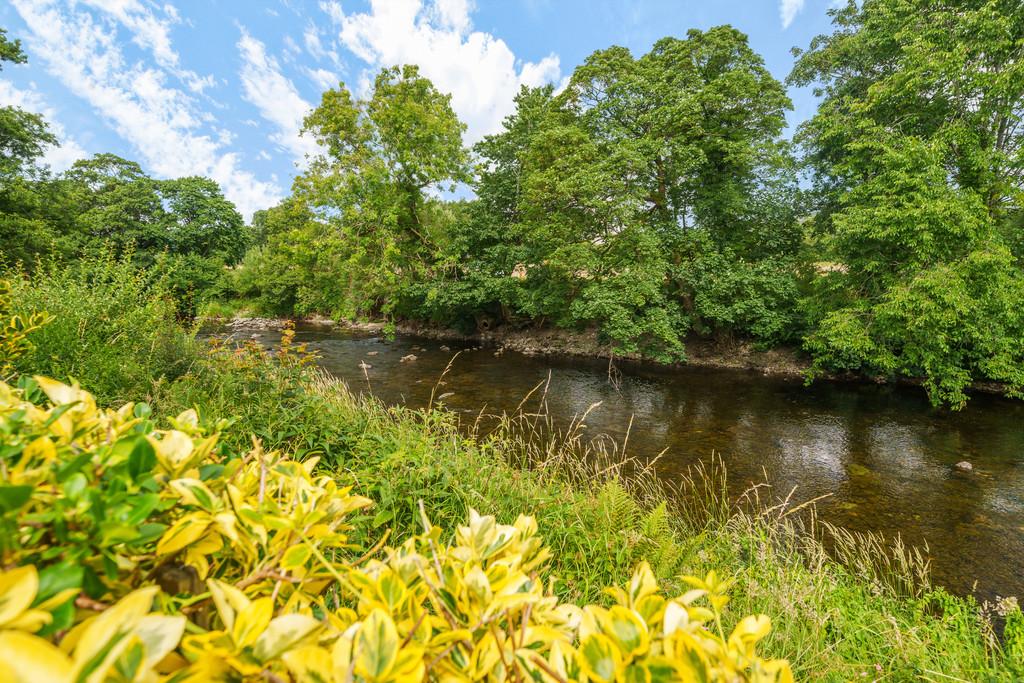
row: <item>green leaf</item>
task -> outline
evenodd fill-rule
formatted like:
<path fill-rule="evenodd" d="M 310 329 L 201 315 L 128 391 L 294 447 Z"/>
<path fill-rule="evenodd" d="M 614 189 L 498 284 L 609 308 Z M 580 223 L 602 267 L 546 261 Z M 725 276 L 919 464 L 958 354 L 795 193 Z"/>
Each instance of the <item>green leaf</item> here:
<path fill-rule="evenodd" d="M 133 446 L 128 458 L 128 471 L 133 481 L 138 482 L 143 475 L 151 472 L 156 463 L 156 454 L 150 440 L 142 436 L 136 438 Z"/>
<path fill-rule="evenodd" d="M 32 605 L 38 604 L 67 589 L 81 587 L 83 578 L 83 567 L 75 563 L 64 562 L 50 566 L 39 572 L 39 585 L 36 599 Z"/>
<path fill-rule="evenodd" d="M 66 480 L 63 486 L 64 495 L 69 499 L 74 501 L 78 499 L 88 486 L 88 481 L 84 474 L 77 472 Z"/>
<path fill-rule="evenodd" d="M 9 513 L 17 510 L 22 507 L 29 501 L 34 490 L 34 487 L 30 485 L 4 485 L 0 487 L 0 512 Z"/>

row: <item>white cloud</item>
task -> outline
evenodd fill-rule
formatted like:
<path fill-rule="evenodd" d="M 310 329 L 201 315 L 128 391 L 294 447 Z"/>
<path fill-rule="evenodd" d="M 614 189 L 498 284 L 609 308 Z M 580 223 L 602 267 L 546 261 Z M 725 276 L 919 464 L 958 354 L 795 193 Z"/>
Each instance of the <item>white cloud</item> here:
<path fill-rule="evenodd" d="M 310 24 L 303 33 L 303 41 L 306 48 L 306 52 L 317 61 L 328 59 L 336 69 L 342 70 L 344 66 L 332 40 L 330 47 L 326 46 L 321 36 L 319 28 L 316 25 Z"/>
<path fill-rule="evenodd" d="M 313 57 L 318 60 L 322 59 L 326 54 L 325 50 L 316 27 L 311 25 L 304 32 L 303 39 L 308 53 Z"/>
<path fill-rule="evenodd" d="M 49 106 L 41 94 L 33 86 L 29 89 L 19 89 L 7 80 L 0 80 L 0 106 L 14 106 L 43 116 L 49 126 L 50 132 L 54 134 L 60 142 L 60 146 L 47 146 L 41 162 L 56 172 L 66 170 L 74 161 L 89 156 L 87 152 L 74 138 L 69 135 L 58 119 L 56 111 Z"/>
<path fill-rule="evenodd" d="M 202 131 L 210 115 L 197 109 L 191 94 L 167 85 L 168 69 L 146 67 L 140 64 L 127 64 L 117 44 L 117 29 L 106 21 L 98 21 L 88 11 L 79 11 L 76 6 L 64 11 L 43 0 L 12 0 L 28 29 L 27 39 L 30 49 L 69 90 L 89 103 L 123 139 L 130 143 L 154 174 L 161 177 L 206 175 L 221 185 L 227 197 L 247 216 L 280 200 L 282 193 L 276 184 L 259 180 L 251 173 L 240 168 L 238 154 L 224 151 L 224 142 Z M 154 51 L 162 51 L 159 40 L 153 38 Z M 114 13 L 119 12 L 117 3 L 110 3 Z M 133 5 L 132 0 L 125 0 L 125 6 Z"/>
<path fill-rule="evenodd" d="M 333 72 L 322 68 L 312 69 L 307 68 L 305 71 L 308 77 L 322 90 L 326 90 L 337 87 L 340 81 L 339 76 Z"/>
<path fill-rule="evenodd" d="M 784 29 L 790 26 L 799 12 L 801 12 L 805 4 L 805 0 L 780 0 L 779 7 L 780 18 Z"/>
<path fill-rule="evenodd" d="M 286 61 L 292 61 L 294 57 L 301 53 L 302 49 L 294 39 L 290 35 L 285 35 L 284 38 Z"/>
<path fill-rule="evenodd" d="M 160 17 L 152 10 L 144 6 L 137 0 L 80 0 L 85 4 L 101 11 L 115 19 L 129 30 L 135 43 L 141 47 L 150 51 L 157 64 L 171 72 L 195 92 L 201 92 L 215 83 L 212 74 L 202 77 L 193 71 L 180 68 L 180 56 L 173 48 L 170 36 L 171 27 L 181 21 L 180 16 L 174 6 L 166 4 L 162 7 L 164 18 Z"/>
<path fill-rule="evenodd" d="M 371 10 L 366 13 L 345 14 L 338 2 L 322 2 L 321 7 L 339 27 L 341 43 L 373 68 L 414 63 L 441 91 L 452 94 L 452 106 L 467 126 L 467 142 L 471 144 L 485 135 L 499 131 L 503 118 L 512 112 L 514 97 L 522 84 L 533 86 L 560 80 L 559 58 L 553 54 L 537 62 L 521 63 L 504 41 L 488 33 L 472 30 L 471 13 L 474 8 L 471 0 L 432 0 L 428 5 L 422 0 L 371 0 Z"/>
<path fill-rule="evenodd" d="M 324 12 L 336 23 L 340 23 L 345 16 L 340 2 L 336 0 L 328 0 L 320 2 L 320 9 Z"/>
<path fill-rule="evenodd" d="M 292 82 L 284 76 L 276 59 L 267 54 L 264 44 L 243 30 L 242 36 L 237 45 L 240 51 L 243 63 L 241 74 L 244 99 L 257 107 L 262 117 L 276 126 L 277 131 L 270 136 L 271 140 L 286 149 L 301 163 L 307 155 L 314 156 L 319 150 L 314 140 L 300 134 L 303 119 L 312 108 L 311 104 L 303 99 Z"/>

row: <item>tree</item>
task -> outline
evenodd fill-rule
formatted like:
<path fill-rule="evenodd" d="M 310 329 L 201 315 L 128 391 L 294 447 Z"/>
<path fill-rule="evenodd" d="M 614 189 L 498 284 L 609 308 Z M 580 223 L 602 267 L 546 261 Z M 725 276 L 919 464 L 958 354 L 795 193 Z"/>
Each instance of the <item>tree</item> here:
<path fill-rule="evenodd" d="M 159 182 L 150 178 L 137 163 L 109 153 L 104 153 L 76 161 L 62 176 L 70 203 L 77 208 L 76 230 L 82 242 L 81 247 L 91 249 L 114 249 L 121 252 L 129 248 L 133 250 L 138 261 L 144 265 L 150 264 L 158 253 L 170 248 L 170 237 L 166 224 L 168 217 L 160 193 Z"/>
<path fill-rule="evenodd" d="M 177 254 L 193 254 L 205 258 L 212 258 L 222 264 L 235 264 L 241 259 L 249 242 L 249 237 L 242 217 L 231 202 L 225 198 L 218 184 L 208 178 L 193 176 L 159 182 L 157 188 L 166 211 L 162 227 L 168 238 L 168 244 L 171 251 Z"/>
<path fill-rule="evenodd" d="M 728 322 L 732 332 L 758 335 L 771 328 L 773 336 L 789 319 L 761 325 L 752 314 L 795 292 L 795 268 L 791 262 L 801 240 L 794 212 L 795 173 L 787 150 L 779 138 L 789 100 L 741 33 L 728 26 L 689 33 L 686 39 L 665 38 L 639 59 L 620 46 L 594 53 L 573 74 L 565 90 L 556 97 L 550 89 L 522 90 L 503 132 L 487 138 L 476 148 L 483 160 L 476 187 L 480 200 L 459 232 L 465 256 L 448 261 L 474 266 L 450 271 L 443 289 L 457 293 L 460 301 L 494 310 L 496 298 L 505 320 L 523 316 L 569 326 L 593 326 L 622 353 L 639 351 L 666 358 L 682 357 L 681 341 L 693 315 L 712 314 L 714 306 L 694 307 L 695 276 L 710 269 L 693 267 L 692 260 L 716 255 L 715 264 L 745 268 L 741 260 L 782 259 L 772 270 L 777 282 L 771 297 Z M 708 327 L 717 328 L 728 321 L 707 317 Z M 751 298 L 769 290 L 752 286 L 747 292 Z"/>
<path fill-rule="evenodd" d="M 48 146 L 57 145 L 57 140 L 41 116 L 13 106 L 2 106 L 0 110 L 0 262 L 32 264 L 37 254 L 48 251 L 59 236 L 46 219 L 47 205 L 46 196 L 52 188 L 48 186 L 42 187 L 38 181 L 45 180 L 45 174 L 35 165 Z M 5 29 L 0 28 L 0 71 L 5 63 L 24 64 L 27 60 L 19 40 L 8 40 Z"/>
<path fill-rule="evenodd" d="M 321 219 L 316 269 L 337 280 L 332 310 L 346 317 L 393 310 L 397 293 L 405 284 L 422 280 L 438 249 L 441 227 L 430 222 L 428 192 L 448 188 L 467 179 L 468 158 L 461 141 L 464 127 L 451 108 L 449 95 L 442 94 L 412 66 L 386 68 L 377 75 L 370 99 L 357 102 L 344 86 L 324 93 L 320 106 L 306 118 L 304 128 L 325 150 L 295 182 L 295 195 Z"/>
<path fill-rule="evenodd" d="M 1024 8 L 1017 2 L 986 0 L 963 2 L 915 0 L 869 0 L 832 11 L 836 33 L 814 39 L 808 52 L 800 54 L 790 80 L 799 86 L 817 82 L 822 101 L 816 115 L 802 126 L 798 137 L 816 174 L 817 212 L 814 223 L 826 249 L 825 257 L 837 265 L 817 282 L 813 298 L 806 303 L 816 326 L 807 343 L 819 369 L 849 369 L 885 375 L 923 376 L 933 402 L 963 405 L 965 387 L 976 378 L 1005 382 L 1010 393 L 1019 393 L 1024 384 L 1024 322 L 1010 302 L 1024 290 L 1021 270 L 1014 265 L 1007 238 L 1020 217 L 1024 174 L 1022 115 L 1024 111 L 1024 62 L 1019 51 L 1024 37 Z"/>

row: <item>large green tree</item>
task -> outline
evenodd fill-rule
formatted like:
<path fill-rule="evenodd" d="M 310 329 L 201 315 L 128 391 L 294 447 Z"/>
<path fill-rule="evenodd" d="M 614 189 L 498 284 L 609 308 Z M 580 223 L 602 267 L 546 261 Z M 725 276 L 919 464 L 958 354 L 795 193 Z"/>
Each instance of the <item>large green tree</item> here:
<path fill-rule="evenodd" d="M 68 202 L 76 208 L 75 228 L 79 235 L 83 248 L 112 248 L 121 251 L 131 247 L 146 264 L 151 263 L 157 253 L 165 250 L 169 245 L 169 235 L 165 225 L 166 213 L 159 191 L 159 182 L 149 177 L 137 163 L 109 153 L 102 153 L 90 158 L 78 160 L 63 174 L 62 179 Z"/>
<path fill-rule="evenodd" d="M 356 100 L 344 86 L 325 92 L 320 105 L 306 118 L 304 128 L 325 150 L 295 182 L 295 194 L 318 218 L 308 224 L 311 274 L 316 283 L 307 291 L 320 293 L 302 305 L 308 310 L 328 310 L 346 317 L 394 311 L 402 287 L 426 278 L 438 251 L 445 225 L 436 219 L 431 192 L 454 189 L 455 184 L 468 178 L 468 156 L 462 144 L 463 127 L 451 107 L 449 95 L 441 93 L 413 65 L 383 69 L 377 76 L 368 100 Z"/>
<path fill-rule="evenodd" d="M 478 199 L 454 230 L 464 257 L 447 259 L 454 266 L 443 283 L 430 287 L 435 304 L 482 307 L 487 314 L 573 326 L 593 326 L 621 352 L 639 351 L 668 358 L 682 356 L 681 340 L 692 321 L 700 329 L 776 339 L 791 328 L 796 270 L 793 259 L 801 237 L 794 213 L 795 175 L 787 148 L 779 138 L 789 102 L 782 85 L 772 77 L 743 34 L 728 26 L 659 41 L 649 53 L 635 59 L 626 48 L 615 47 L 593 53 L 574 73 L 564 91 L 556 96 L 550 88 L 522 90 L 502 132 L 485 139 L 475 148 L 482 161 L 476 185 Z M 722 266 L 730 272 L 711 282 Z"/>
<path fill-rule="evenodd" d="M 36 165 L 47 147 L 58 143 L 41 116 L 14 106 L 1 106 L 0 111 L 0 262 L 32 264 L 38 254 L 48 252 L 60 235 L 47 219 L 54 187 L 46 183 L 46 174 Z M 0 29 L 0 71 L 5 64 L 23 64 L 28 60 L 19 41 L 8 39 L 5 29 Z"/>
<path fill-rule="evenodd" d="M 807 344 L 820 369 L 849 369 L 887 375 L 923 376 L 933 401 L 960 406 L 966 399 L 964 388 L 975 379 L 999 380 L 1016 394 L 1024 384 L 1024 321 L 1019 304 L 1024 296 L 1024 280 L 1013 255 L 1024 193 L 1024 58 L 1024 6 L 1012 0 L 867 0 L 832 11 L 835 33 L 817 37 L 797 61 L 790 81 L 798 85 L 816 84 L 822 101 L 815 116 L 802 126 L 798 137 L 814 172 L 818 202 L 815 224 L 829 265 L 808 305 L 816 324 Z"/>

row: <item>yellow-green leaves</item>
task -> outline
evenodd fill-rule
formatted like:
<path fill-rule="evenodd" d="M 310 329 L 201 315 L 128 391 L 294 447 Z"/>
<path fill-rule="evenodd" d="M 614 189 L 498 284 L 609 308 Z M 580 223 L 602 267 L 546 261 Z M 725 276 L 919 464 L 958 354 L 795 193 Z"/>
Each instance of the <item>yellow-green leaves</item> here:
<path fill-rule="evenodd" d="M 702 579 L 684 577 L 693 589 L 667 601 L 650 567 L 643 562 L 623 586 L 607 590 L 615 603 L 609 606 L 560 604 L 546 575 L 548 554 L 533 518 L 521 515 L 511 526 L 472 511 L 451 542 L 423 516 L 424 533 L 355 563 L 346 553 L 353 514 L 371 503 L 327 476 L 315 476 L 315 461 L 298 462 L 255 446 L 248 454 L 222 459 L 213 453 L 217 435 L 205 436 L 193 411 L 179 414 L 168 431 L 160 431 L 132 408 L 103 412 L 83 390 L 39 378 L 53 405 L 43 409 L 23 400 L 21 394 L 0 382 L 0 422 L 14 440 L 0 470 L 0 486 L 28 486 L 25 501 L 0 509 L 0 523 L 9 540 L 1 561 L 12 569 L 0 573 L 0 680 L 99 683 L 111 680 L 149 682 L 168 674 L 175 683 L 269 680 L 333 683 L 414 683 L 420 681 L 658 682 L 683 680 L 785 682 L 792 678 L 786 661 L 760 659 L 756 646 L 771 630 L 766 615 L 743 617 L 725 640 L 719 634 L 728 583 L 712 573 Z M 51 539 L 71 523 L 85 532 L 75 541 L 56 546 Z M 105 505 L 101 516 L 90 513 L 89 496 L 99 496 Z"/>
<path fill-rule="evenodd" d="M 0 575 L 0 629 L 14 629 L 35 632 L 50 619 L 48 613 L 28 609 L 36 597 L 38 587 L 38 575 L 34 566 L 28 566 L 13 569 Z"/>
<path fill-rule="evenodd" d="M 273 614 L 273 601 L 268 597 L 256 599 L 237 613 L 231 631 L 232 639 L 237 647 L 244 648 L 252 645 L 269 624 Z"/>
<path fill-rule="evenodd" d="M 591 680 L 607 683 L 617 680 L 622 668 L 622 653 L 611 639 L 599 633 L 593 633 L 583 639 L 579 649 L 579 659 L 582 669 Z"/>
<path fill-rule="evenodd" d="M 12 683 L 38 683 L 42 681 L 60 683 L 72 680 L 73 666 L 69 658 L 55 646 L 43 639 L 18 631 L 0 631 L 0 680 Z"/>
<path fill-rule="evenodd" d="M 296 648 L 319 630 L 322 624 L 311 616 L 300 614 L 286 614 L 272 619 L 256 641 L 253 650 L 253 655 L 261 662 L 269 662 L 279 658 L 286 652 Z"/>
<path fill-rule="evenodd" d="M 377 609 L 370 614 L 359 629 L 357 642 L 358 654 L 355 661 L 356 671 L 360 676 L 372 681 L 383 681 L 398 659 L 399 643 L 397 631 L 391 619 L 382 610 Z"/>
<path fill-rule="evenodd" d="M 42 312 L 34 312 L 28 315 L 14 314 L 12 310 L 11 299 L 11 285 L 9 281 L 0 279 L 0 380 L 7 379 L 8 375 L 12 373 L 15 361 L 29 351 L 33 347 L 28 337 L 31 333 L 53 320 L 52 316 Z"/>

